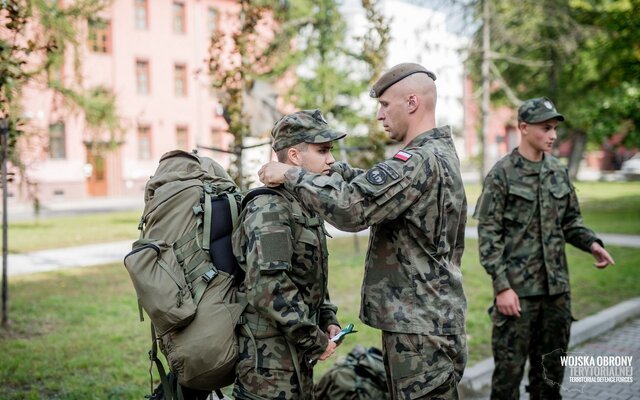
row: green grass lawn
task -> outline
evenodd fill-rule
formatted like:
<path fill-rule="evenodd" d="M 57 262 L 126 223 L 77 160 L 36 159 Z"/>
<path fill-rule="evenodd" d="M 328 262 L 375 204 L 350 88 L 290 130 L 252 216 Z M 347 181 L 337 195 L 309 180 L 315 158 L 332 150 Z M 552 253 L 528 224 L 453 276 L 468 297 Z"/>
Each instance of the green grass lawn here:
<path fill-rule="evenodd" d="M 140 212 L 128 211 L 126 212 L 111 212 L 60 217 L 42 218 L 38 220 L 32 220 L 10 223 L 8 233 L 9 253 L 21 253 L 39 250 L 125 240 L 135 241 L 139 235 L 137 228 L 140 217 Z"/>
<path fill-rule="evenodd" d="M 0 331 L 0 382 L 0 399 L 40 399 L 44 398 L 67 399 L 141 399 L 148 391 L 148 368 L 149 324 L 139 322 L 134 290 L 124 267 L 118 263 L 99 267 L 67 270 L 12 278 L 9 285 L 11 330 Z M 640 279 L 640 249 L 626 249 L 610 247 L 618 265 L 604 270 L 594 269 L 590 255 L 571 248 L 568 253 L 573 283 L 574 314 L 579 319 L 625 299 L 640 295 L 637 283 Z M 330 240 L 331 263 L 330 286 L 332 300 L 339 306 L 339 318 L 343 324 L 354 322 L 359 332 L 346 338 L 338 350 L 336 358 L 346 354 L 357 343 L 380 348 L 380 333 L 358 322 L 360 289 L 366 240 L 359 237 L 361 251 L 356 254 L 352 237 Z M 493 299 L 489 278 L 477 261 L 477 243 L 470 239 L 463 259 L 464 281 L 468 302 L 469 365 L 490 355 L 490 323 L 486 310 Z M 317 365 L 316 377 L 321 376 L 333 363 L 334 359 Z"/>

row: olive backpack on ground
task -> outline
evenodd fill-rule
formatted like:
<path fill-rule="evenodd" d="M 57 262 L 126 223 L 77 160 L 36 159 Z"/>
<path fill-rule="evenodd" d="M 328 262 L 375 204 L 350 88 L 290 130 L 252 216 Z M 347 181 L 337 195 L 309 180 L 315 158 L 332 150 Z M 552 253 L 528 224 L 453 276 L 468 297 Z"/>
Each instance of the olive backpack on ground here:
<path fill-rule="evenodd" d="M 362 345 L 356 345 L 352 351 L 344 358 L 337 361 L 321 378 L 314 386 L 314 394 L 316 399 L 321 400 L 325 399 L 358 400 L 368 399 L 373 400 L 383 400 L 390 399 L 386 381 L 386 375 L 381 351 L 373 346 L 366 350 Z"/>
<path fill-rule="evenodd" d="M 132 251 L 125 256 L 124 263 L 133 283 L 138 298 L 141 320 L 143 308 L 151 320 L 152 346 L 149 355 L 152 363 L 157 366 L 165 399 L 185 399 L 185 392 L 197 393 L 188 397 L 195 398 L 202 391 L 215 391 L 221 397 L 220 389 L 233 383 L 238 352 L 237 337 L 234 330 L 240 322 L 245 305 L 237 299 L 237 287 L 244 275 L 232 253 L 231 235 L 241 209 L 242 196 L 233 181 L 220 165 L 211 159 L 183 151 L 176 150 L 164 154 L 155 173 L 145 185 L 145 208 L 139 224 L 140 238 L 133 243 Z M 158 347 L 165 356 L 171 373 L 167 376 L 162 363 L 157 357 Z"/>

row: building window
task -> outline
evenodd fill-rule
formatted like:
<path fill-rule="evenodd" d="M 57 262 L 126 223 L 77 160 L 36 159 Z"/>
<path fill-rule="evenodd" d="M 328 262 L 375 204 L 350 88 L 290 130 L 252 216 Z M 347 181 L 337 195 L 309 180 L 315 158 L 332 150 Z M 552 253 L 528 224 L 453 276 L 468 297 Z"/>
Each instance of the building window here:
<path fill-rule="evenodd" d="M 97 53 L 104 53 L 106 54 L 111 52 L 111 22 L 101 19 L 91 19 L 88 21 L 89 31 L 88 43 L 90 51 Z"/>
<path fill-rule="evenodd" d="M 51 63 L 47 71 L 48 75 L 48 81 L 50 85 L 59 84 L 63 83 L 64 73 L 64 63 L 63 59 L 59 59 Z"/>
<path fill-rule="evenodd" d="M 66 159 L 65 141 L 65 125 L 61 122 L 49 125 L 49 155 L 51 159 Z"/>
<path fill-rule="evenodd" d="M 151 128 L 148 126 L 138 126 L 138 135 L 137 133 L 138 141 L 138 159 L 143 160 L 151 160 Z"/>
<path fill-rule="evenodd" d="M 145 60 L 136 60 L 136 83 L 137 93 L 141 95 L 146 95 L 150 94 L 150 79 L 149 62 Z"/>
<path fill-rule="evenodd" d="M 176 97 L 183 97 L 187 95 L 187 75 L 186 66 L 182 64 L 176 64 L 174 67 L 174 93 Z"/>
<path fill-rule="evenodd" d="M 215 8 L 211 7 L 209 7 L 207 13 L 207 26 L 208 32 L 211 36 L 215 32 L 217 25 L 217 12 Z"/>
<path fill-rule="evenodd" d="M 134 12 L 135 24 L 136 29 L 143 30 L 148 30 L 148 0 L 135 0 L 134 6 L 135 8 Z"/>
<path fill-rule="evenodd" d="M 176 33 L 181 33 L 179 34 L 185 33 L 186 19 L 185 4 L 181 2 L 173 2 L 173 32 Z"/>
<path fill-rule="evenodd" d="M 176 148 L 181 150 L 188 151 L 189 147 L 188 136 L 188 128 L 185 126 L 177 126 L 176 129 Z"/>

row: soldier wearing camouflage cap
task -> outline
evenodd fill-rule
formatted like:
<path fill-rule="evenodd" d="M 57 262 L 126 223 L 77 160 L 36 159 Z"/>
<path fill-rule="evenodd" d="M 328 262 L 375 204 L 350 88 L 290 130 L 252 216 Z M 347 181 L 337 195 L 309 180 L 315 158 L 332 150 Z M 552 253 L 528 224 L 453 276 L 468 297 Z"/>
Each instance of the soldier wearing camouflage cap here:
<path fill-rule="evenodd" d="M 555 141 L 558 122 L 565 120 L 549 98 L 543 97 L 526 100 L 518 110 L 518 125 L 521 135 L 520 146 L 496 163 L 485 179 L 482 192 L 476 206 L 474 217 L 478 219 L 479 246 L 481 264 L 492 277 L 495 300 L 489 311 L 493 324 L 492 343 L 495 365 L 492 381 L 491 399 L 517 399 L 526 361 L 530 362 L 528 391 L 531 399 L 561 399 L 560 387 L 565 373 L 559 358 L 565 354 L 570 336 L 571 314 L 569 278 L 564 246 L 567 242 L 582 250 L 592 253 L 597 261 L 596 266 L 601 269 L 614 262 L 592 230 L 584 226 L 574 188 L 570 181 L 566 168 L 554 157 L 549 154 Z"/>
<path fill-rule="evenodd" d="M 259 173 L 261 181 L 267 185 L 284 183 L 285 187 L 298 195 L 301 201 L 339 229 L 353 231 L 371 228 L 362 293 L 360 318 L 365 324 L 382 330 L 383 348 L 388 385 L 393 399 L 458 399 L 457 386 L 465 368 L 467 356 L 465 325 L 466 301 L 463 289 L 460 264 L 463 251 L 467 206 L 458 159 L 449 126 L 436 127 L 435 112 L 437 94 L 434 74 L 419 64 L 404 63 L 391 68 L 374 84 L 370 95 L 378 100 L 380 106 L 377 116 L 390 138 L 401 143 L 403 148 L 388 159 L 367 170 L 353 168 L 345 163 L 335 163 L 332 176 L 323 176 L 304 169 L 275 163 L 266 164 Z"/>
<path fill-rule="evenodd" d="M 317 215 L 300 204 L 296 194 L 280 186 L 267 193 L 263 187 L 247 194 L 239 225 L 233 235 L 234 254 L 247 275 L 240 287 L 240 296 L 245 296 L 248 304 L 245 314 L 246 321 L 239 337 L 240 356 L 236 369 L 235 399 L 311 399 L 313 395 L 313 367 L 316 361 L 326 359 L 335 351 L 336 343 L 329 341 L 341 330 L 336 317 L 337 308 L 329 302 L 328 283 L 328 255 L 323 221 Z M 321 175 L 328 174 L 335 160 L 331 154 L 332 142 L 345 136 L 329 127 L 320 110 L 306 110 L 287 115 L 277 122 L 272 130 L 273 146 L 279 160 L 291 166 L 301 166 Z"/>

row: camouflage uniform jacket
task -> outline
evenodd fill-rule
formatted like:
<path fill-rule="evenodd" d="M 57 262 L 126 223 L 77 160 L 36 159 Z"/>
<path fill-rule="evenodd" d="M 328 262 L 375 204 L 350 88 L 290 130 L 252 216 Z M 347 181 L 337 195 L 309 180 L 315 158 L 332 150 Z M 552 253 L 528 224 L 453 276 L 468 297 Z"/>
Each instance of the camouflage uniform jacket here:
<path fill-rule="evenodd" d="M 464 233 L 466 221 L 466 199 L 459 169 L 459 162 L 448 127 L 441 127 L 422 133 L 391 158 L 367 170 L 353 169 L 342 163 L 334 163 L 334 173 L 330 176 L 314 174 L 302 169 L 290 169 L 286 174 L 285 186 L 296 192 L 303 203 L 317 212 L 328 222 L 342 230 L 357 231 L 371 227 L 362 292 L 360 319 L 366 324 L 386 331 L 438 335 L 461 334 L 465 332 L 466 299 L 463 291 L 460 263 L 464 247 Z"/>
<path fill-rule="evenodd" d="M 515 148 L 512 153 L 499 160 L 486 177 L 474 215 L 478 220 L 479 243 L 481 264 L 491 276 L 495 294 L 511 287 L 521 297 L 544 294 L 554 295 L 569 291 L 569 277 L 564 247 L 566 241 L 588 253 L 592 243 L 597 240 L 594 232 L 584 226 L 574 188 L 571 183 L 566 168 L 553 156 L 545 155 L 539 172 L 531 168 Z M 531 254 L 531 247 L 541 249 L 541 254 Z M 541 282 L 546 282 L 547 288 L 539 287 Z M 547 274 L 540 280 L 539 274 Z M 541 246 L 537 246 L 535 241 L 541 242 Z M 533 236 L 530 232 L 540 232 Z"/>
<path fill-rule="evenodd" d="M 314 216 L 303 209 L 303 216 L 294 217 L 291 202 L 277 194 L 262 194 L 249 201 L 240 217 L 240 223 L 233 235 L 233 246 L 235 255 L 246 274 L 244 282 L 240 285 L 240 291 L 245 293 L 249 304 L 247 310 L 256 318 L 248 318 L 255 323 L 249 325 L 256 338 L 274 336 L 267 333 L 275 331 L 295 346 L 300 358 L 315 359 L 324 352 L 328 343 L 325 331 L 329 324 L 338 325 L 336 314 L 337 308 L 330 303 L 327 285 L 328 277 L 328 254 L 324 229 L 321 219 L 315 228 L 304 226 Z M 267 349 L 267 353 L 277 354 L 282 353 L 282 349 Z"/>

